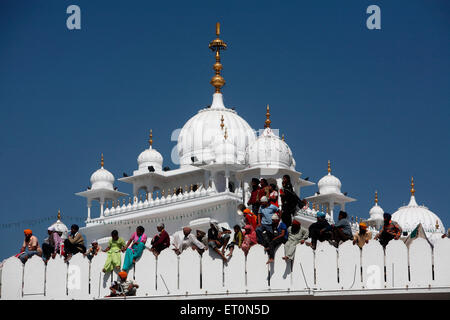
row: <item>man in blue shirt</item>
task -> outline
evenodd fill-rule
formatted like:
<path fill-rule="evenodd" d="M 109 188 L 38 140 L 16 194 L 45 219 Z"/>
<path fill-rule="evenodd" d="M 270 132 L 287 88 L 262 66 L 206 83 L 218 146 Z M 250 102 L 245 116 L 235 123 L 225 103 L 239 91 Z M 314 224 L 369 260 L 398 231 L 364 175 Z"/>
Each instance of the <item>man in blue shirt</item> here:
<path fill-rule="evenodd" d="M 269 243 L 266 249 L 268 253 L 269 257 L 267 264 L 268 264 L 274 261 L 274 259 L 275 249 L 281 244 L 286 242 L 288 238 L 288 233 L 286 224 L 281 221 L 279 216 L 276 214 L 274 214 L 271 219 L 272 219 L 272 230 L 273 237 Z"/>
<path fill-rule="evenodd" d="M 258 239 L 258 243 L 264 245 L 262 246 L 267 247 L 269 242 L 273 238 L 272 217 L 279 209 L 274 205 L 269 205 L 267 196 L 263 196 L 260 200 L 261 204 L 258 214 L 258 226 L 255 231 Z"/>
<path fill-rule="evenodd" d="M 353 238 L 352 230 L 350 224 L 350 223 L 347 218 L 347 213 L 344 211 L 340 211 L 338 217 L 338 221 L 336 224 L 332 225 L 326 229 L 332 231 L 333 236 L 332 237 L 334 241 L 334 246 L 337 247 L 341 243 Z"/>

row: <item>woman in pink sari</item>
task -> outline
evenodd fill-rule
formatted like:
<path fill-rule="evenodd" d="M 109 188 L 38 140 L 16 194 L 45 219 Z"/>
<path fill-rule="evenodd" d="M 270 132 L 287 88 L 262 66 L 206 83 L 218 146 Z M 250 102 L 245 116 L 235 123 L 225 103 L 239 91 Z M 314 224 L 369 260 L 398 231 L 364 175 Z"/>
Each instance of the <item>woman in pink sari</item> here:
<path fill-rule="evenodd" d="M 247 255 L 250 248 L 252 246 L 257 243 L 257 238 L 256 233 L 253 227 L 249 224 L 247 224 L 244 228 L 244 239 L 241 248 L 244 252 L 246 256 Z"/>
<path fill-rule="evenodd" d="M 136 230 L 131 237 L 128 242 L 123 248 L 122 251 L 126 251 L 123 265 L 122 270 L 128 272 L 128 271 L 139 257 L 141 256 L 145 248 L 145 244 L 147 240 L 147 236 L 144 232 L 145 230 L 142 226 L 138 226 Z M 128 246 L 132 243 L 131 247 Z"/>

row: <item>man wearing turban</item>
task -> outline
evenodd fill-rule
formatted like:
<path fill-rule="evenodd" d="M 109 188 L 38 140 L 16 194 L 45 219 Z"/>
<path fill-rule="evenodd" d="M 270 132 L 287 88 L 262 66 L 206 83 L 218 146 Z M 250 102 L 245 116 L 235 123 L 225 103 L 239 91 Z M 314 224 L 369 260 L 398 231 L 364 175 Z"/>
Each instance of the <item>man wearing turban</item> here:
<path fill-rule="evenodd" d="M 402 230 L 400 226 L 399 226 L 397 222 L 391 220 L 391 214 L 385 212 L 383 216 L 384 220 L 384 224 L 382 228 L 379 233 L 375 236 L 375 240 L 379 240 L 381 245 L 384 247 L 393 239 L 398 240 L 402 234 Z"/>
<path fill-rule="evenodd" d="M 326 219 L 326 214 L 323 212 L 319 211 L 318 213 L 317 211 L 317 221 L 309 226 L 309 234 L 312 240 L 311 242 L 311 246 L 314 251 L 316 248 L 317 240 L 322 241 L 331 239 L 331 232 L 326 230 L 329 230 L 331 227 L 327 220 Z"/>
<path fill-rule="evenodd" d="M 30 258 L 34 255 L 42 256 L 42 250 L 39 245 L 39 243 L 37 237 L 32 234 L 32 230 L 28 229 L 24 229 L 24 234 L 25 238 L 19 254 L 19 255 L 16 256 L 24 263 Z"/>
<path fill-rule="evenodd" d="M 371 232 L 367 230 L 367 224 L 363 222 L 362 221 L 359 225 L 359 231 L 358 233 L 354 235 L 353 243 L 354 245 L 356 244 L 358 245 L 361 250 L 362 248 L 362 247 L 372 239 L 372 234 Z"/>

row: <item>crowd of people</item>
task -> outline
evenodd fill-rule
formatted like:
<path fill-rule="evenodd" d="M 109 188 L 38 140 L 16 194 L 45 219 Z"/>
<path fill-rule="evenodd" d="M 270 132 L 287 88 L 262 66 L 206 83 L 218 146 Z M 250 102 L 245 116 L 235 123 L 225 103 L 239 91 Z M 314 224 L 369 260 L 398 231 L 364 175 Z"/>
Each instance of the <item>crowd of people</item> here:
<path fill-rule="evenodd" d="M 231 230 L 219 225 L 217 220 L 212 220 L 207 233 L 197 229 L 195 236 L 190 227 L 185 227 L 179 232 L 175 233 L 172 241 L 162 222 L 157 225 L 157 233 L 151 240 L 150 247 L 146 247 L 147 239 L 144 227 L 138 226 L 127 242 L 120 237 L 117 230 L 113 230 L 107 246 L 104 250 L 95 239 L 88 250 L 85 246 L 83 237 L 79 231 L 79 225 L 73 224 L 67 238 L 63 241 L 62 234 L 53 227 L 48 228 L 48 237 L 41 247 L 37 238 L 30 229 L 23 230 L 25 238 L 20 253 L 15 256 L 24 263 L 34 255 L 41 256 L 46 264 L 50 258 L 55 258 L 57 254 L 61 254 L 66 262 L 75 254 L 81 253 L 90 260 L 101 251 L 107 253 L 107 258 L 103 268 L 104 273 L 116 271 L 120 279 L 111 286 L 111 296 L 134 295 L 139 285 L 127 279 L 127 273 L 147 248 L 156 256 L 169 247 L 179 256 L 185 249 L 191 248 L 201 254 L 209 248 L 214 251 L 226 262 L 232 257 L 235 247 L 240 248 L 246 256 L 254 244 L 261 244 L 268 255 L 267 264 L 273 262 L 276 249 L 279 245 L 284 244 L 284 260 L 289 261 L 294 259 L 297 244 L 305 244 L 316 250 L 317 241 L 328 241 L 337 248 L 341 243 L 350 240 L 361 249 L 373 238 L 365 222 L 360 222 L 358 232 L 354 235 L 346 211 L 339 211 L 338 220 L 334 225 L 329 223 L 324 212 L 317 212 L 317 220 L 307 228 L 303 228 L 300 217 L 296 215 L 297 210 L 308 206 L 307 201 L 298 197 L 293 188 L 288 174 L 282 178 L 282 187 L 279 191 L 276 184 L 268 184 L 267 180 L 253 178 L 251 182 L 251 195 L 243 212 L 243 226 L 235 225 L 233 237 Z M 384 226 L 374 238 L 384 247 L 393 239 L 399 239 L 402 234 L 402 229 L 391 217 L 390 213 L 384 213 Z M 125 253 L 123 264 L 121 266 L 121 252 Z"/>

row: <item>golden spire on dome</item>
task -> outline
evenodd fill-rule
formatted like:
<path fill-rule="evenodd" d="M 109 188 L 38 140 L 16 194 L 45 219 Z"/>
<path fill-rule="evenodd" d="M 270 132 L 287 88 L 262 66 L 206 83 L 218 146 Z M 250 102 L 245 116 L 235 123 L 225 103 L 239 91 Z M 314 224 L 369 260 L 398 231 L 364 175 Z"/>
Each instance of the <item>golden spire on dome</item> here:
<path fill-rule="evenodd" d="M 283 133 L 282 136 L 282 141 L 285 141 L 285 137 Z"/>
<path fill-rule="evenodd" d="M 331 173 L 331 169 L 330 160 L 328 160 L 328 173 L 330 174 Z"/>
<path fill-rule="evenodd" d="M 220 24 L 218 21 L 216 24 L 216 34 L 217 38 L 209 43 L 209 48 L 214 52 L 216 52 L 215 56 L 216 62 L 213 67 L 215 71 L 215 76 L 213 76 L 210 82 L 215 88 L 215 93 L 220 93 L 221 88 L 225 85 L 225 79 L 220 74 L 223 67 L 220 61 L 220 50 L 226 50 L 227 45 L 224 41 L 219 38 L 220 32 Z"/>
<path fill-rule="evenodd" d="M 61 216 L 60 209 L 58 209 L 58 211 L 57 220 L 61 220 Z"/>
<path fill-rule="evenodd" d="M 104 165 L 104 160 L 103 153 L 101 153 L 101 166 L 103 169 Z"/>
<path fill-rule="evenodd" d="M 437 219 L 436 221 L 436 226 L 435 224 L 436 230 L 439 230 L 439 223 Z"/>
<path fill-rule="evenodd" d="M 413 197 L 415 195 L 414 182 L 413 177 L 411 177 L 411 193 Z"/>
<path fill-rule="evenodd" d="M 228 138 L 227 129 L 228 128 L 225 128 L 225 132 L 224 137 L 225 140 Z"/>
<path fill-rule="evenodd" d="M 149 140 L 148 141 L 151 148 L 152 146 L 153 141 L 152 137 L 153 137 L 152 133 L 152 129 L 150 129 Z"/>
<path fill-rule="evenodd" d="M 375 202 L 376 206 L 378 203 L 378 198 L 377 191 L 375 191 Z"/>
<path fill-rule="evenodd" d="M 269 105 L 267 105 L 266 112 L 266 118 L 264 128 L 270 128 L 271 121 L 270 118 L 270 109 Z"/>

